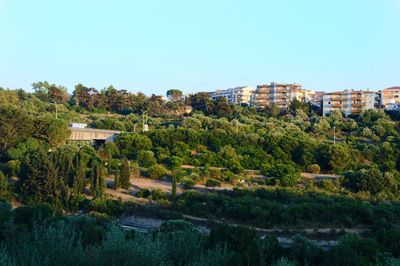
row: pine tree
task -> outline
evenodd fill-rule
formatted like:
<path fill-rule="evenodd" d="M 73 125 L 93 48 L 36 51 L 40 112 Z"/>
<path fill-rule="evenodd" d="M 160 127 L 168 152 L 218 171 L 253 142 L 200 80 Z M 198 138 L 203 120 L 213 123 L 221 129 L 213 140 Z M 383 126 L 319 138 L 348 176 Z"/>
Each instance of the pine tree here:
<path fill-rule="evenodd" d="M 121 187 L 125 189 L 129 189 L 130 185 L 130 177 L 131 175 L 129 162 L 127 158 L 124 158 L 121 169 L 120 174 L 120 183 Z"/>

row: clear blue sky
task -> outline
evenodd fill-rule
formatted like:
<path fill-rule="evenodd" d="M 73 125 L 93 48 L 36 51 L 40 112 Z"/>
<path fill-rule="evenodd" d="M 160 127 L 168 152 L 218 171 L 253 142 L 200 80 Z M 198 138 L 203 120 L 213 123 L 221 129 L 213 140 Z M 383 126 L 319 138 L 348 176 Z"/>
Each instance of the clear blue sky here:
<path fill-rule="evenodd" d="M 400 0 L 245 0 L 140 0 L 105 0 L 0 0 L 0 86 L 29 89 L 32 82 L 45 80 L 65 86 L 71 91 L 76 83 L 102 88 L 111 84 L 118 88 L 150 93 L 163 94 L 169 88 L 178 88 L 186 92 L 199 91 L 243 85 L 255 85 L 272 81 L 301 83 L 307 88 L 330 91 L 348 88 L 368 88 L 376 90 L 400 84 Z"/>

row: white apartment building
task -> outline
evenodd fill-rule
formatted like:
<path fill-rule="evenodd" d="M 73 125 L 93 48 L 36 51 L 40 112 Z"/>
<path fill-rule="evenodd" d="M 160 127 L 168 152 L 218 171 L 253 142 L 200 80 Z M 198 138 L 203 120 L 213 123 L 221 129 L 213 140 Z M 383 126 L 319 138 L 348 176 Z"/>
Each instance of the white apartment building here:
<path fill-rule="evenodd" d="M 385 108 L 400 105 L 400 87 L 392 87 L 382 90 L 380 93 L 380 107 L 384 107 Z"/>
<path fill-rule="evenodd" d="M 337 92 L 327 93 L 323 95 L 323 106 L 322 110 L 324 115 L 330 114 L 331 112 L 335 110 L 343 112 L 346 116 L 351 115 L 359 114 L 362 110 L 375 109 L 375 93 L 371 91 L 365 90 L 356 91 L 354 90 L 345 90 Z"/>
<path fill-rule="evenodd" d="M 228 102 L 239 105 L 243 103 L 250 105 L 252 104 L 252 102 L 255 91 L 252 87 L 244 86 L 240 87 L 231 88 L 226 90 L 217 90 L 213 92 L 209 93 L 213 100 L 217 100 L 219 98 L 224 97 L 226 98 Z"/>
<path fill-rule="evenodd" d="M 272 82 L 271 84 L 261 85 L 257 86 L 257 88 L 254 100 L 254 105 L 261 108 L 264 108 L 269 105 L 274 104 L 278 107 L 282 109 L 287 109 L 292 101 L 296 98 L 298 100 L 305 102 L 311 101 L 315 92 L 311 90 L 302 89 L 302 86 L 298 84 L 279 84 Z"/>

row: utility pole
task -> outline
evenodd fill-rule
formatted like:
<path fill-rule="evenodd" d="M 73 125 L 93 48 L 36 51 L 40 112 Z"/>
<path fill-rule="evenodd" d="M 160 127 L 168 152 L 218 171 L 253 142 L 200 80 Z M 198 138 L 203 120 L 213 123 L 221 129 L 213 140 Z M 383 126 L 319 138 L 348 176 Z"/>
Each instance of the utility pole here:
<path fill-rule="evenodd" d="M 55 104 L 55 116 L 57 120 L 58 118 L 58 106 L 59 105 Z"/>

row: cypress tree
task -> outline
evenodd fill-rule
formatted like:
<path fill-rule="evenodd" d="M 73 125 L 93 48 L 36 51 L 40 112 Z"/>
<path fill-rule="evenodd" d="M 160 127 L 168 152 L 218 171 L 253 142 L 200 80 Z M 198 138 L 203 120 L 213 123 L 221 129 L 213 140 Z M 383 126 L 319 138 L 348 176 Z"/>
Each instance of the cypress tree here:
<path fill-rule="evenodd" d="M 121 169 L 120 174 L 120 183 L 121 187 L 125 189 L 129 189 L 130 185 L 130 178 L 131 174 L 130 169 L 129 162 L 127 158 L 124 158 L 123 160 Z"/>
<path fill-rule="evenodd" d="M 121 186 L 120 181 L 120 176 L 119 178 L 120 173 L 119 173 L 118 169 L 117 169 L 114 174 L 114 189 L 117 189 Z"/>
<path fill-rule="evenodd" d="M 8 199 L 8 201 L 11 197 L 11 190 L 10 192 L 8 181 L 5 175 L 0 171 L 0 199 Z"/>
<path fill-rule="evenodd" d="M 73 182 L 74 192 L 76 194 L 80 194 L 84 192 L 85 185 L 86 171 L 87 164 L 86 161 L 81 154 L 78 154 L 75 159 L 75 165 L 73 173 L 74 173 L 74 178 Z"/>
<path fill-rule="evenodd" d="M 177 179 L 175 174 L 173 174 L 172 177 L 172 198 L 174 199 L 176 198 L 177 190 Z"/>
<path fill-rule="evenodd" d="M 94 197 L 95 198 L 101 197 L 104 195 L 105 187 L 105 183 L 104 172 L 100 163 L 96 161 L 95 161 L 92 168 L 91 173 L 91 179 L 92 185 L 91 183 L 92 193 Z"/>

